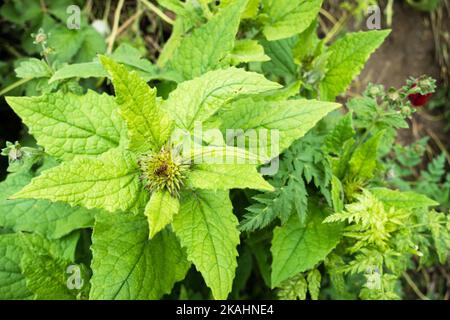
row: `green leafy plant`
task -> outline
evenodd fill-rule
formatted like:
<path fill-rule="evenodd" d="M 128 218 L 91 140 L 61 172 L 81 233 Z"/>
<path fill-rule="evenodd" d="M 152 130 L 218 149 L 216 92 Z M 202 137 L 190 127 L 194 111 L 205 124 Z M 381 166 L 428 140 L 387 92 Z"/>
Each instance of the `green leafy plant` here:
<path fill-rule="evenodd" d="M 169 137 L 175 127 L 189 131 L 194 130 L 194 123 L 207 120 L 238 92 L 242 95 L 277 89 L 280 85 L 268 81 L 259 75 L 234 68 L 208 72 L 192 80 L 183 82 L 165 101 L 158 101 L 156 94 L 136 72 L 129 73 L 125 67 L 105 57 L 101 59 L 103 67 L 110 73 L 116 92 L 116 102 L 108 96 L 90 92 L 81 96 L 58 92 L 34 98 L 7 98 L 8 103 L 28 124 L 31 132 L 50 155 L 62 160 L 62 164 L 43 172 L 26 187 L 9 199 L 31 198 L 66 202 L 73 206 L 80 205 L 88 209 L 98 208 L 113 212 L 117 210 L 135 212 L 136 216 L 129 215 L 104 217 L 99 213 L 93 237 L 93 271 L 91 298 L 133 298 L 156 297 L 169 292 L 174 282 L 182 279 L 191 262 L 195 264 L 216 298 L 225 298 L 231 289 L 237 253 L 235 248 L 239 241 L 238 232 L 227 190 L 233 188 L 272 189 L 258 174 L 254 165 L 220 164 L 216 166 L 207 164 L 191 165 L 191 157 L 197 155 L 178 153 L 177 146 Z M 309 101 L 307 107 L 305 101 L 280 101 L 277 110 L 305 116 L 305 111 L 310 113 L 310 121 L 293 129 L 274 126 L 283 131 L 284 145 L 299 137 L 324 115 L 339 105 Z M 143 238 L 133 236 L 116 244 L 104 238 L 112 235 L 101 231 L 113 227 L 119 235 L 130 227 L 145 222 L 139 217 L 143 212 L 147 217 L 150 227 L 142 226 Z M 213 154 L 225 150 L 239 157 L 251 157 L 251 155 L 230 146 L 216 145 L 201 146 L 201 152 Z M 117 252 L 138 246 L 140 250 L 131 252 L 121 261 L 114 262 L 115 274 L 111 275 L 110 250 L 103 247 L 106 243 Z M 133 274 L 135 258 L 145 264 L 152 260 L 153 270 L 150 274 Z M 138 287 L 131 288 L 131 282 L 139 281 L 153 281 L 144 292 Z M 150 248 L 163 243 L 168 246 L 163 258 Z M 182 72 L 176 61 L 184 62 L 176 54 L 171 62 L 174 70 Z M 188 37 L 176 52 L 181 52 L 192 45 Z M 102 279 L 106 276 L 117 278 L 112 288 Z M 175 237 L 172 228 L 186 250 L 185 254 Z M 262 124 L 254 120 L 250 127 L 257 128 Z M 83 117 L 75 116 L 79 109 L 83 109 Z M 169 223 L 173 226 L 158 235 Z M 174 269 L 168 273 L 168 260 Z M 236 12 L 234 4 L 227 12 Z M 209 68 L 202 63 L 200 56 L 199 67 Z M 217 23 L 214 19 L 206 27 Z M 192 39 L 200 39 L 194 32 Z M 276 123 L 282 124 L 283 116 Z M 196 228 L 194 238 L 191 230 Z"/>
<path fill-rule="evenodd" d="M 393 298 L 402 296 L 397 283 L 419 255 L 421 265 L 445 263 L 449 242 L 445 208 L 447 204 L 423 191 L 421 187 L 398 192 L 395 180 L 383 182 L 384 167 L 402 168 L 389 156 L 397 128 L 405 128 L 414 109 L 408 99 L 409 94 L 427 94 L 434 90 L 434 82 L 411 82 L 401 89 L 385 91 L 380 86 L 370 85 L 363 96 L 349 101 L 346 116 L 337 110 L 341 105 L 332 101 L 345 92 L 370 56 L 389 34 L 389 30 L 347 33 L 331 44 L 317 35 L 317 16 L 323 1 L 158 1 L 160 6 L 177 14 L 174 20 L 145 0 L 137 3 L 138 14 L 148 8 L 173 28 L 155 62 L 148 61 L 141 50 L 125 41 L 114 46 L 114 27 L 107 46 L 89 47 L 91 27 L 84 27 L 71 35 L 85 39 L 71 49 L 62 47 L 65 37 L 52 6 L 47 8 L 53 22 L 39 12 L 23 21 L 12 13 L 17 8 L 9 2 L 0 12 L 16 23 L 35 26 L 35 53 L 42 55 L 22 60 L 14 70 L 20 82 L 7 90 L 26 89 L 6 98 L 7 103 L 22 120 L 35 141 L 8 143 L 1 153 L 9 158 L 8 176 L 0 185 L 0 298 L 11 299 L 84 299 L 235 298 L 254 297 L 290 299 L 348 298 Z M 440 163 L 431 164 L 423 183 L 442 177 Z M 261 281 L 247 292 L 250 276 Z M 120 18 L 121 6 L 116 7 L 115 20 Z"/>
<path fill-rule="evenodd" d="M 449 241 L 447 208 L 442 207 L 443 212 L 437 212 L 429 208 L 439 204 L 431 199 L 441 200 L 444 205 L 448 190 L 442 189 L 437 192 L 443 175 L 444 156 L 432 162 L 428 171 L 422 174 L 417 183 L 417 187 L 411 187 L 404 179 L 409 170 L 401 166 L 414 166 L 418 164 L 417 155 L 413 152 L 410 157 L 398 153 L 400 146 L 394 148 L 395 155 L 391 158 L 391 144 L 396 134 L 395 129 L 407 126 L 405 121 L 414 111 L 408 96 L 412 90 L 418 90 L 412 84 L 417 82 L 410 80 L 407 85 L 398 90 L 390 89 L 387 93 L 382 86 L 369 85 L 363 97 L 350 100 L 347 105 L 351 112 L 340 119 L 322 140 L 322 156 L 331 163 L 331 180 L 328 187 L 334 213 L 326 217 L 323 222 L 342 229 L 343 237 L 331 253 L 327 254 L 322 267 L 331 284 L 329 294 L 332 298 L 399 299 L 402 295 L 402 287 L 399 283 L 403 277 L 410 279 L 406 272 L 416 267 L 413 257 L 419 259 L 418 266 L 421 267 L 438 262 L 446 264 Z M 293 272 L 287 280 L 279 285 L 281 297 L 306 298 L 306 284 L 303 273 L 313 267 L 305 269 L 296 264 L 298 275 Z M 274 247 L 286 248 L 289 242 L 279 245 L 273 237 L 272 252 L 276 264 Z M 395 163 L 393 169 L 385 170 L 383 163 Z M 393 186 L 402 188 L 403 192 L 388 189 L 382 186 Z M 328 194 L 321 192 L 325 201 L 330 202 Z M 427 94 L 431 89 L 424 86 L 423 88 Z M 302 247 L 302 261 L 306 251 Z M 319 184 L 311 187 L 321 190 Z M 318 236 L 314 244 L 321 243 Z M 382 175 L 385 171 L 388 179 Z M 302 236 L 300 244 L 306 236 Z M 278 263 L 283 264 L 283 258 Z"/>

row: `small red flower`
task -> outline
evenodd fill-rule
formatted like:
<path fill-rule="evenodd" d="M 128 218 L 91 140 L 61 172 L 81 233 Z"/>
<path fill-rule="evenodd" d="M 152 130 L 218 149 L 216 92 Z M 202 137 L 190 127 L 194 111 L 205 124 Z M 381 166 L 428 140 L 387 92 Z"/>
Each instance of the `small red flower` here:
<path fill-rule="evenodd" d="M 418 93 L 413 93 L 415 94 L 410 94 L 409 93 L 408 98 L 412 105 L 416 107 L 420 107 L 426 105 L 430 99 L 432 95 L 432 93 L 424 94 L 425 95 Z M 411 88 L 417 87 L 416 86 L 416 84 L 413 84 Z"/>
<path fill-rule="evenodd" d="M 427 93 L 429 94 L 424 95 L 417 93 L 413 94 L 408 95 L 408 98 L 412 105 L 416 107 L 425 106 L 423 105 L 427 104 L 430 99 L 432 95 L 432 93 Z"/>

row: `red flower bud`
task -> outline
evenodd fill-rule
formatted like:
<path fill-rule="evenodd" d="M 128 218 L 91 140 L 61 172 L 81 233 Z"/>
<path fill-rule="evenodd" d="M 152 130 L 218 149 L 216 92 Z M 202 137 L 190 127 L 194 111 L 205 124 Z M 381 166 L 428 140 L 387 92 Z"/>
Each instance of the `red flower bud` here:
<path fill-rule="evenodd" d="M 430 93 L 423 95 L 419 93 L 413 93 L 415 94 L 410 94 L 409 93 L 408 98 L 412 105 L 416 107 L 420 107 L 426 105 L 430 99 L 432 95 L 432 93 Z M 416 87 L 416 84 L 414 84 L 410 87 L 412 88 Z"/>
<path fill-rule="evenodd" d="M 417 93 L 413 94 L 408 95 L 408 98 L 412 105 L 416 107 L 423 106 L 428 103 L 432 95 L 432 93 L 427 93 L 429 94 L 424 95 Z"/>

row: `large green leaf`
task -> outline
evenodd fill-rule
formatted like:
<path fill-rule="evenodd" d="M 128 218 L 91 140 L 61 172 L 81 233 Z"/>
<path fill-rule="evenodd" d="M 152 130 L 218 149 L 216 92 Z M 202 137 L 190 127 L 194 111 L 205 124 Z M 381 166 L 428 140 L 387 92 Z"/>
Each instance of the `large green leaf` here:
<path fill-rule="evenodd" d="M 203 146 L 194 144 L 190 149 L 187 146 L 182 155 L 184 161 L 190 162 L 196 164 L 255 164 L 269 160 L 268 158 L 259 156 L 244 149 L 226 145 L 220 146 L 212 146 L 214 145 Z"/>
<path fill-rule="evenodd" d="M 337 155 L 341 154 L 344 144 L 348 140 L 354 137 L 356 132 L 353 128 L 352 115 L 351 111 L 343 117 L 337 123 L 331 131 L 326 135 L 324 143 L 324 148 L 327 152 L 332 153 Z"/>
<path fill-rule="evenodd" d="M 106 48 L 105 39 L 95 30 L 90 26 L 76 30 L 70 30 L 64 25 L 58 25 L 57 27 L 50 30 L 51 35 L 48 40 L 48 45 L 51 47 L 56 49 L 54 53 L 51 57 L 53 60 L 61 62 L 89 62 L 98 54 L 103 54 Z"/>
<path fill-rule="evenodd" d="M 139 171 L 135 155 L 120 149 L 113 149 L 97 158 L 79 157 L 53 168 L 43 171 L 41 175 L 33 179 L 30 184 L 10 198 L 15 199 L 23 199 L 32 198 L 66 202 L 74 206 L 80 205 L 89 209 L 94 208 L 99 208 L 111 211 L 133 209 L 141 199 L 142 186 L 139 177 Z"/>
<path fill-rule="evenodd" d="M 23 251 L 20 267 L 26 279 L 27 286 L 34 294 L 35 299 L 63 300 L 68 299 L 75 299 L 77 292 L 76 290 L 71 290 L 67 284 L 67 267 L 74 262 L 74 258 L 75 248 L 79 238 L 79 233 L 74 233 L 65 238 L 63 241 L 50 241 L 43 237 L 34 234 L 30 235 L 24 234 L 20 235 L 20 240 Z"/>
<path fill-rule="evenodd" d="M 176 234 L 187 251 L 188 259 L 192 262 L 201 273 L 207 285 L 211 288 L 214 299 L 226 299 L 231 290 L 237 264 L 236 260 L 237 252 L 236 246 L 239 244 L 239 233 L 237 229 L 238 221 L 232 211 L 232 205 L 227 192 L 196 191 L 182 195 L 180 213 L 174 217 L 173 226 Z"/>
<path fill-rule="evenodd" d="M 147 221 L 143 215 L 132 215 L 123 213 L 97 215 L 94 229 L 92 250 L 93 254 L 91 288 L 90 299 L 158 299 L 163 295 L 170 292 L 175 283 L 183 279 L 190 265 L 187 261 L 185 255 L 172 231 L 165 229 L 160 232 L 152 239 L 148 239 L 149 231 Z"/>
<path fill-rule="evenodd" d="M 303 32 L 315 19 L 321 7 L 323 0 L 263 0 L 263 13 L 267 16 L 267 20 L 263 29 L 264 34 L 268 40 L 276 40 L 290 37 L 296 34 Z"/>
<path fill-rule="evenodd" d="M 45 61 L 34 58 L 28 58 L 28 59 L 21 61 L 19 65 L 15 70 L 16 74 L 18 78 L 43 78 L 50 77 L 52 73 L 51 69 Z"/>
<path fill-rule="evenodd" d="M 51 36 L 48 40 L 48 45 L 52 48 L 58 48 L 58 51 L 51 55 L 52 59 L 62 62 L 69 62 L 75 60 L 76 55 L 80 50 L 83 44 L 84 40 L 84 33 L 78 31 L 81 30 L 70 30 L 65 26 L 61 25 L 55 27 L 51 29 Z M 86 61 L 88 61 L 92 59 L 92 58 Z"/>
<path fill-rule="evenodd" d="M 193 130 L 196 121 L 202 122 L 206 120 L 222 107 L 226 102 L 240 94 L 250 94 L 263 92 L 279 88 L 280 85 L 265 79 L 262 75 L 236 68 L 229 68 L 221 70 L 211 71 L 195 79 L 181 83 L 170 95 L 163 105 L 163 109 L 167 111 L 175 121 L 178 127 L 188 130 Z"/>
<path fill-rule="evenodd" d="M 142 53 L 137 49 L 126 43 L 122 43 L 114 52 L 111 56 L 113 60 L 119 63 L 124 64 L 127 69 L 131 71 L 136 71 L 146 82 L 155 79 L 163 79 L 173 81 L 178 80 L 178 75 L 174 72 L 163 70 L 154 65 L 148 60 L 142 57 Z M 109 77 L 108 73 L 100 62 L 96 58 L 95 61 L 71 64 L 63 66 L 54 72 L 49 81 L 50 84 L 55 81 L 73 78 L 107 77 Z"/>
<path fill-rule="evenodd" d="M 153 73 L 157 67 L 148 60 L 142 57 L 143 56 L 142 51 L 125 42 L 124 42 L 115 50 L 111 57 L 114 61 L 127 66 L 135 68 L 138 72 Z"/>
<path fill-rule="evenodd" d="M 17 234 L 1 234 L 0 237 L 0 299 L 27 299 L 32 298 L 33 295 L 26 286 L 26 281 L 21 272 L 20 265 L 21 258 L 23 255 L 23 250 L 19 243 L 19 239 Z"/>
<path fill-rule="evenodd" d="M 102 77 L 107 77 L 108 75 L 107 71 L 103 67 L 98 61 L 93 62 L 87 62 L 75 64 L 66 65 L 56 71 L 50 79 L 49 84 L 55 81 L 62 80 L 72 78 L 79 78 Z"/>
<path fill-rule="evenodd" d="M 262 190 L 273 190 L 273 188 L 257 171 L 255 165 L 249 164 L 200 164 L 194 166 L 190 172 L 187 175 L 186 185 L 194 188 L 214 190 L 226 190 L 236 188 L 248 188 Z"/>
<path fill-rule="evenodd" d="M 255 40 L 246 39 L 244 40 L 240 40 L 236 41 L 235 47 L 228 57 L 233 65 L 237 65 L 241 63 L 256 62 L 268 61 L 270 58 L 269 56 L 265 55 L 263 46 L 262 46 Z"/>
<path fill-rule="evenodd" d="M 16 231 L 36 232 L 49 238 L 59 238 L 67 234 L 76 229 L 89 227 L 93 225 L 94 215 L 99 211 L 91 210 L 91 211 L 81 207 L 72 207 L 66 204 L 58 202 L 54 203 L 46 200 L 20 199 L 16 200 L 9 200 L 8 197 L 19 191 L 30 182 L 33 177 L 32 173 L 24 172 L 20 172 L 8 175 L 7 179 L 0 183 L 0 226 Z"/>
<path fill-rule="evenodd" d="M 201 75 L 208 71 L 220 68 L 224 66 L 224 59 L 232 50 L 234 46 L 235 38 L 239 25 L 241 14 L 245 7 L 247 0 L 236 0 L 234 3 L 224 8 L 216 15 L 204 25 L 196 29 L 189 35 L 182 39 L 172 56 L 169 62 L 168 67 L 178 72 L 185 79 L 191 79 Z"/>
<path fill-rule="evenodd" d="M 349 174 L 351 178 L 360 180 L 364 181 L 372 178 L 374 174 L 375 169 L 377 165 L 377 160 L 379 143 L 385 131 L 380 131 L 374 136 L 369 139 L 361 145 L 357 147 L 352 156 L 349 162 Z"/>
<path fill-rule="evenodd" d="M 91 26 L 76 32 L 81 33 L 84 35 L 82 46 L 75 56 L 73 60 L 75 62 L 87 62 L 92 61 L 93 58 L 99 54 L 105 53 L 106 49 L 106 42 L 104 37 L 92 27 Z M 61 45 L 58 46 L 61 47 Z"/>
<path fill-rule="evenodd" d="M 249 135 L 249 145 L 264 148 L 263 151 L 271 158 L 276 156 L 291 145 L 296 140 L 304 136 L 321 119 L 327 114 L 340 106 L 339 104 L 312 100 L 266 101 L 249 97 L 234 101 L 231 106 L 227 106 L 227 111 L 221 114 L 222 124 L 221 126 L 222 130 L 233 129 L 242 129 L 241 134 L 246 134 L 246 130 L 253 129 L 260 133 L 256 136 Z M 263 139 L 259 136 L 264 133 L 264 130 L 270 130 L 267 134 L 267 142 L 265 146 L 260 143 Z M 279 139 L 279 143 L 272 140 L 273 133 L 278 133 Z M 261 154 L 261 150 L 257 151 L 250 149 L 256 154 Z M 254 141 L 255 137 L 260 140 L 258 144 Z M 233 141 L 227 141 L 227 143 L 233 143 Z"/>
<path fill-rule="evenodd" d="M 298 66 L 294 62 L 293 49 L 298 40 L 298 36 L 294 36 L 289 38 L 275 41 L 269 41 L 265 40 L 261 41 L 264 48 L 265 53 L 270 57 L 270 61 L 262 63 L 262 69 L 266 75 L 268 74 L 283 78 L 288 83 L 292 82 L 297 77 L 298 73 Z"/>
<path fill-rule="evenodd" d="M 380 31 L 376 30 L 374 31 L 349 33 L 344 36 L 331 45 L 328 52 L 329 56 L 327 66 L 327 71 L 324 78 L 320 84 L 320 96 L 322 100 L 334 100 L 334 98 L 345 91 L 353 79 L 362 69 L 369 57 L 383 42 L 385 38 L 389 35 L 390 31 L 386 30 Z"/>
<path fill-rule="evenodd" d="M 78 291 L 69 289 L 67 285 L 67 280 L 66 267 L 74 262 L 76 246 L 79 238 L 79 233 L 74 233 L 57 241 L 50 241 L 43 237 L 36 234 L 20 233 L 0 234 L 0 299 L 74 299 Z"/>
<path fill-rule="evenodd" d="M 322 223 L 325 215 L 321 209 L 311 208 L 305 224 L 301 224 L 298 216 L 294 215 L 282 226 L 275 228 L 274 233 L 271 250 L 273 258 L 272 267 L 272 277 L 271 279 L 272 287 L 275 287 L 285 280 L 297 274 L 311 269 L 325 258 L 338 243 L 341 236 L 341 224 L 335 224 L 331 225 Z"/>
<path fill-rule="evenodd" d="M 150 150 L 158 151 L 168 139 L 172 131 L 172 121 L 159 107 L 156 101 L 156 90 L 149 87 L 145 81 L 134 72 L 128 72 L 125 67 L 104 56 L 99 57 L 103 65 L 111 75 L 115 90 L 117 102 L 120 107 L 120 112 L 126 121 L 130 140 L 129 148 L 134 151 L 139 152 L 146 152 Z"/>
<path fill-rule="evenodd" d="M 118 146 L 125 126 L 117 111 L 117 106 L 112 97 L 105 94 L 101 95 L 89 89 L 86 94 L 81 96 L 70 93 L 57 92 L 37 97 L 6 97 L 7 102 L 23 120 L 40 145 L 44 146 L 47 153 L 60 159 L 70 160 L 79 155 L 98 155 Z"/>

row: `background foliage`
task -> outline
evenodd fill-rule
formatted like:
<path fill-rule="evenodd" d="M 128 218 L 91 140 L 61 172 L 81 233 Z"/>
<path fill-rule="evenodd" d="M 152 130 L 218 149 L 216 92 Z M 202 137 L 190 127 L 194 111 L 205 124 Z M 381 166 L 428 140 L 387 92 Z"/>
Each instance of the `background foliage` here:
<path fill-rule="evenodd" d="M 440 117 L 443 133 L 448 122 L 448 32 L 445 28 L 449 10 L 447 1 L 408 1 L 396 7 L 392 1 L 219 1 L 64 1 L 9 0 L 1 6 L 0 119 L 0 142 L 3 149 L 0 195 L 0 299 L 207 299 L 211 298 L 254 299 L 448 299 L 448 217 L 450 189 L 448 145 L 432 131 L 417 137 L 414 131 L 419 117 Z M 126 128 L 116 110 L 116 104 L 131 114 L 121 113 L 137 143 L 130 148 L 139 149 L 148 138 L 132 130 L 146 126 L 136 117 L 126 94 L 127 86 L 138 87 L 146 82 L 157 91 L 145 92 L 166 110 L 179 126 L 192 130 L 192 109 L 181 110 L 179 105 L 196 107 L 198 96 L 187 93 L 214 90 L 217 80 L 238 78 L 238 71 L 208 77 L 208 72 L 236 66 L 260 74 L 241 96 L 225 90 L 207 104 L 204 120 L 210 127 L 247 129 L 262 126 L 264 120 L 284 129 L 280 170 L 266 179 L 275 191 L 231 190 L 233 208 L 225 206 L 227 193 L 205 196 L 206 214 L 215 219 L 233 210 L 233 221 L 223 221 L 224 229 L 211 232 L 211 249 L 220 248 L 228 266 L 210 270 L 211 263 L 204 260 L 197 240 L 189 238 L 190 229 L 183 232 L 188 219 L 196 220 L 195 213 L 173 220 L 178 239 L 168 227 L 149 240 L 145 215 L 111 215 L 102 209 L 132 210 L 113 201 L 100 208 L 84 198 L 74 205 L 42 199 L 9 199 L 43 173 L 82 154 L 99 155 L 122 143 Z M 357 93 L 352 81 L 360 74 L 372 53 L 381 46 L 389 46 L 389 31 L 355 31 L 364 28 L 366 9 L 372 4 L 382 5 L 385 28 L 395 22 L 395 10 L 420 10 L 437 31 L 435 52 L 440 71 L 436 73 L 438 91 L 426 108 L 411 105 L 411 95 L 426 95 L 436 90 L 435 80 L 416 74 L 394 88 L 370 83 Z M 72 264 L 79 266 L 84 285 L 78 290 L 68 289 L 66 267 Z M 81 8 L 80 29 L 67 29 L 68 6 L 76 4 Z M 333 111 L 311 128 L 324 114 L 311 116 L 322 105 L 335 100 L 343 103 L 343 110 Z M 99 53 L 124 66 L 116 70 L 97 58 Z M 197 201 L 186 199 L 183 212 L 197 213 Z M 96 134 L 70 130 L 89 122 Z M 166 126 L 164 115 L 156 114 L 154 123 Z M 307 114 L 293 114 L 288 122 L 286 113 L 306 109 Z M 99 120 L 96 113 L 100 105 L 106 118 Z M 275 91 L 267 79 L 284 87 Z M 65 114 L 54 113 L 63 103 Z M 4 95 L 27 97 L 4 100 Z M 108 153 L 101 158 L 118 159 Z"/>

